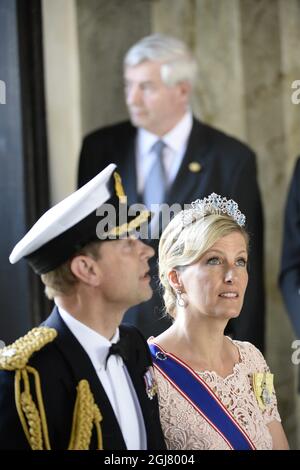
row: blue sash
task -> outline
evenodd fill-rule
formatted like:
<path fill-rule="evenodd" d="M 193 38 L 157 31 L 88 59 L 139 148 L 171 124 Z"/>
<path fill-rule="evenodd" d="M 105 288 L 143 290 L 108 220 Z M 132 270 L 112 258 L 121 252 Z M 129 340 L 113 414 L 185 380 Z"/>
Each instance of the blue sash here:
<path fill-rule="evenodd" d="M 231 449 L 236 450 L 255 450 L 255 447 L 248 436 L 235 420 L 202 378 L 189 367 L 171 354 L 165 352 L 154 343 L 150 343 L 149 345 L 154 365 L 162 374 L 179 392 L 223 438 Z"/>

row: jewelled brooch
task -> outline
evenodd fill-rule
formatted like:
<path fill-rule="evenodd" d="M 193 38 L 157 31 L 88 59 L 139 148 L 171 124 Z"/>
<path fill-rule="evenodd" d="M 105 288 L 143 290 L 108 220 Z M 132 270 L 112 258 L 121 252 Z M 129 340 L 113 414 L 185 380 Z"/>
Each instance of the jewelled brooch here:
<path fill-rule="evenodd" d="M 264 410 L 266 406 L 271 403 L 271 399 L 274 388 L 273 381 L 274 375 L 268 372 L 261 372 L 257 373 L 253 373 L 253 390 L 261 410 Z"/>
<path fill-rule="evenodd" d="M 144 379 L 146 391 L 148 398 L 152 400 L 153 398 L 157 393 L 157 383 L 155 378 L 154 373 L 153 367 L 149 367 L 146 371 L 144 375 Z"/>

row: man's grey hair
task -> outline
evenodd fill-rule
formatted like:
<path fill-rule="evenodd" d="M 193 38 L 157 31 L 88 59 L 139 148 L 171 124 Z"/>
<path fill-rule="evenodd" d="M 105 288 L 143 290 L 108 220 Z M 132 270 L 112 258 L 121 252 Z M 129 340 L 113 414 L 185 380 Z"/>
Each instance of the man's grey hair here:
<path fill-rule="evenodd" d="M 161 34 L 153 34 L 153 35 L 145 37 L 132 46 L 128 51 L 124 59 L 124 67 L 129 66 L 135 66 L 147 61 L 158 61 L 162 63 L 161 70 L 161 79 L 166 85 L 170 86 L 183 81 L 188 81 L 192 86 L 196 78 L 197 66 L 195 59 L 185 43 L 177 38 Z"/>

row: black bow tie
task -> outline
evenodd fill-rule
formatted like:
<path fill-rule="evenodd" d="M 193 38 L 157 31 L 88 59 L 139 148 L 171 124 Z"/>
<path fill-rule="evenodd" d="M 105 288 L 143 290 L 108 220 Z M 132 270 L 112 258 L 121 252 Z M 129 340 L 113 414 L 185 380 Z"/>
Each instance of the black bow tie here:
<path fill-rule="evenodd" d="M 110 347 L 108 353 L 106 357 L 105 364 L 105 369 L 107 366 L 107 362 L 110 356 L 115 354 L 120 356 L 126 362 L 128 359 L 128 346 L 126 341 L 123 340 L 125 339 L 120 339 L 117 343 L 113 343 Z"/>

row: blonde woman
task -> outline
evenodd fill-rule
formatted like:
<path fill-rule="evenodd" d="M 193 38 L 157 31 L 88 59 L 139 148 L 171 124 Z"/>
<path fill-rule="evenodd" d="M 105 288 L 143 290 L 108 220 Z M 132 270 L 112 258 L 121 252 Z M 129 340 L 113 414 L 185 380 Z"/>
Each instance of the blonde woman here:
<path fill-rule="evenodd" d="M 229 320 L 237 317 L 240 313 L 248 280 L 247 264 L 248 256 L 248 236 L 244 228 L 245 218 L 234 201 L 212 194 L 208 197 L 194 202 L 190 209 L 180 212 L 168 225 L 162 235 L 159 247 L 159 269 L 166 311 L 173 319 L 173 325 L 158 337 L 148 340 L 155 366 L 158 386 L 161 421 L 168 449 L 237 449 L 288 449 L 288 443 L 282 427 L 273 386 L 273 377 L 260 351 L 248 342 L 233 341 L 223 333 Z"/>

